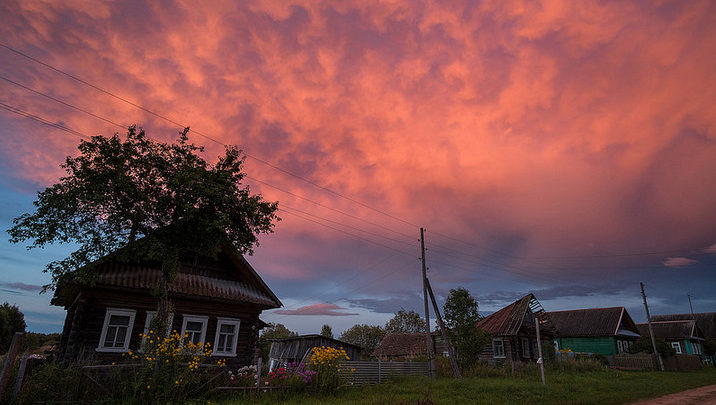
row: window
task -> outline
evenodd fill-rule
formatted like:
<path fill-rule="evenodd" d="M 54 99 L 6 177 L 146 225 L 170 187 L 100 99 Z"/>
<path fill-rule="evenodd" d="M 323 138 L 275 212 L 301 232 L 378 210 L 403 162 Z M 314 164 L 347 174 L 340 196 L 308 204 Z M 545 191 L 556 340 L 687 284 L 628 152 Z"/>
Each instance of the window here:
<path fill-rule="evenodd" d="M 502 339 L 493 339 L 493 357 L 498 358 L 503 358 L 505 357 L 504 346 Z"/>
<path fill-rule="evenodd" d="M 617 340 L 617 351 L 618 353 L 622 353 L 626 351 L 624 346 L 624 342 L 621 340 Z"/>
<path fill-rule="evenodd" d="M 147 311 L 146 316 L 141 345 L 143 346 L 146 340 L 146 336 L 150 329 L 150 325 L 153 319 L 156 314 L 156 311 Z M 171 334 L 174 314 L 170 312 L 167 327 L 167 331 L 166 335 L 168 336 Z"/>
<path fill-rule="evenodd" d="M 215 337 L 213 354 L 219 356 L 235 356 L 237 348 L 236 347 L 240 322 L 238 319 L 226 318 L 217 318 L 217 322 L 216 337 Z"/>
<path fill-rule="evenodd" d="M 681 346 L 679 342 L 672 342 L 671 344 L 674 349 L 676 350 L 676 354 L 682 354 L 682 351 Z"/>
<path fill-rule="evenodd" d="M 702 354 L 701 350 L 700 343 L 696 342 L 694 343 L 692 343 L 692 345 L 693 351 L 695 355 L 700 355 Z"/>
<path fill-rule="evenodd" d="M 124 352 L 128 351 L 129 344 L 133 327 L 136 311 L 127 309 L 107 308 L 100 339 L 97 351 L 106 352 Z"/>
<path fill-rule="evenodd" d="M 205 341 L 206 328 L 208 320 L 208 316 L 186 315 L 183 315 L 183 321 L 181 335 L 184 342 L 190 342 L 197 344 Z"/>
<path fill-rule="evenodd" d="M 523 338 L 521 339 L 522 347 L 522 357 L 527 358 L 531 357 L 530 356 L 530 348 L 529 350 L 530 343 L 528 338 Z"/>

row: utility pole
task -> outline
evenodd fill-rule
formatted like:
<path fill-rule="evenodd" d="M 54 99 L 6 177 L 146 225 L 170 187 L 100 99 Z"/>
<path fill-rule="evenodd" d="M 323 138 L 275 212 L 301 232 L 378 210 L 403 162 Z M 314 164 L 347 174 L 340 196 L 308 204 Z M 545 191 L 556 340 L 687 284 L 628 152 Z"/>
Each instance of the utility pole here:
<path fill-rule="evenodd" d="M 688 300 L 689 300 L 690 310 L 692 317 L 693 318 L 694 318 L 694 314 L 692 305 L 691 298 L 690 294 L 687 294 Z"/>
<path fill-rule="evenodd" d="M 428 298 L 426 282 L 427 278 L 426 271 L 425 246 L 424 241 L 424 230 L 421 226 L 420 231 L 421 252 L 422 272 L 422 279 L 424 298 L 425 319 L 426 335 L 426 344 L 428 359 L 428 365 L 431 378 L 437 378 L 436 372 L 435 361 L 433 353 L 429 313 Z"/>
<path fill-rule="evenodd" d="M 651 339 L 653 351 L 654 355 L 657 360 L 657 363 L 660 371 L 664 371 L 663 363 L 660 355 L 657 350 L 656 345 L 655 336 L 653 332 L 652 324 L 651 323 L 649 310 L 645 293 L 644 286 L 643 282 L 640 282 L 641 290 L 642 295 L 647 317 L 648 328 Z"/>
<path fill-rule="evenodd" d="M 544 362 L 542 354 L 542 347 L 540 333 L 539 317 L 535 317 L 535 322 L 536 332 L 538 351 L 538 361 L 540 368 L 542 384 L 545 385 Z"/>
<path fill-rule="evenodd" d="M 430 284 L 427 278 L 425 280 L 428 292 L 430 296 L 439 326 L 440 327 L 442 336 L 446 344 L 448 351 L 448 353 L 455 378 L 459 379 L 461 376 L 456 360 L 455 354 L 450 341 L 441 315 L 434 295 Z"/>

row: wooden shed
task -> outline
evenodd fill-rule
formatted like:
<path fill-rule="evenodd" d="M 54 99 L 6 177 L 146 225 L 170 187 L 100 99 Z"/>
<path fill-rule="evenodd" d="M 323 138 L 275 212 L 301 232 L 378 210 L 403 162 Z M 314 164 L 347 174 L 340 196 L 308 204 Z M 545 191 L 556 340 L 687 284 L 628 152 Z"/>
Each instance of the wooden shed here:
<path fill-rule="evenodd" d="M 410 361 L 421 356 L 427 358 L 426 342 L 427 342 L 425 333 L 392 333 L 386 335 L 373 353 L 373 356 L 382 361 Z M 437 356 L 447 356 L 447 346 L 439 332 L 433 332 L 431 335 L 433 353 Z"/>
<path fill-rule="evenodd" d="M 540 337 L 543 342 L 549 342 L 549 348 L 543 347 L 543 350 L 553 350 L 551 343 L 556 334 L 556 330 L 548 315 L 534 295 L 530 293 L 520 299 L 479 321 L 476 326 L 492 337 L 492 344 L 487 346 L 485 350 L 478 356 L 480 360 L 493 364 L 500 364 L 506 361 L 517 362 L 537 361 L 538 357 L 537 341 L 535 319 L 539 319 L 540 331 Z"/>
<path fill-rule="evenodd" d="M 305 360 L 313 348 L 320 347 L 344 348 L 350 360 L 358 360 L 362 347 L 318 334 L 305 335 L 273 340 L 269 354 L 269 369 L 271 370 L 291 362 L 300 362 Z"/>
<path fill-rule="evenodd" d="M 215 259 L 196 255 L 183 258 L 176 278 L 169 288 L 170 299 L 174 309 L 170 319 L 171 330 L 187 336 L 194 342 L 209 342 L 214 356 L 225 359 L 228 366 L 255 364 L 258 354 L 258 331 L 265 325 L 259 318 L 261 311 L 282 306 L 279 300 L 239 252 L 226 246 Z M 94 270 L 95 278 L 92 284 L 82 283 L 72 277 L 65 278 L 58 285 L 51 303 L 67 310 L 60 346 L 60 358 L 66 361 L 90 359 L 106 362 L 121 361 L 123 353 L 141 348 L 141 334 L 147 332 L 157 307 L 157 298 L 152 294 L 161 279 L 160 264 L 140 261 L 129 263 L 115 260 L 110 257 L 100 260 Z"/>

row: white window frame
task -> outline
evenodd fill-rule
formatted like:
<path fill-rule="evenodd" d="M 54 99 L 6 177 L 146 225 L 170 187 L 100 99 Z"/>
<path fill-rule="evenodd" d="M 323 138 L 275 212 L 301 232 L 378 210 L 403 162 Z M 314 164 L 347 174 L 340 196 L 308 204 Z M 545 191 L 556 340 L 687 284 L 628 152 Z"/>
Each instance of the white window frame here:
<path fill-rule="evenodd" d="M 676 341 L 678 342 L 671 342 L 671 346 L 676 350 L 676 354 L 682 354 L 682 349 L 680 343 L 680 342 Z"/>
<path fill-rule="evenodd" d="M 157 311 L 146 311 L 146 315 L 144 327 L 143 334 L 140 347 L 143 347 L 146 341 L 146 337 L 148 333 L 151 322 L 156 315 Z M 166 335 L 168 338 L 171 334 L 174 316 L 174 314 L 170 312 L 167 327 L 167 331 Z"/>
<path fill-rule="evenodd" d="M 186 330 L 187 322 L 198 322 L 202 323 L 202 327 L 201 336 L 199 342 L 205 343 L 205 339 L 206 335 L 208 320 L 209 316 L 204 316 L 187 314 L 183 314 L 183 319 L 181 332 L 180 337 L 183 345 Z"/>
<path fill-rule="evenodd" d="M 231 357 L 236 356 L 237 348 L 237 344 L 239 332 L 240 324 L 240 320 L 235 318 L 229 318 L 217 317 L 217 323 L 216 332 L 212 354 L 214 356 L 220 356 Z M 231 325 L 235 326 L 235 331 L 232 340 L 232 350 L 227 352 L 225 351 L 218 351 L 219 345 L 220 331 L 222 325 Z"/>
<path fill-rule="evenodd" d="M 620 340 L 617 340 L 617 353 L 620 354 L 625 352 L 626 351 L 624 345 L 624 341 Z"/>
<path fill-rule="evenodd" d="M 521 339 L 522 353 L 522 357 L 525 358 L 530 358 L 530 342 L 529 338 L 525 337 L 522 337 Z"/>
<path fill-rule="evenodd" d="M 494 338 L 492 342 L 493 350 L 493 358 L 506 358 L 503 339 L 499 338 L 495 339 Z M 502 353 L 500 356 L 499 354 L 498 356 L 496 348 L 499 346 L 495 344 L 498 343 Z"/>
<path fill-rule="evenodd" d="M 128 352 L 132 334 L 136 314 L 136 310 L 134 310 L 123 308 L 108 308 L 106 310 L 105 316 L 98 346 L 96 349 L 97 352 Z M 123 347 L 104 347 L 105 340 L 109 325 L 110 320 L 112 315 L 123 316 L 129 316 L 129 320 L 127 330 Z"/>

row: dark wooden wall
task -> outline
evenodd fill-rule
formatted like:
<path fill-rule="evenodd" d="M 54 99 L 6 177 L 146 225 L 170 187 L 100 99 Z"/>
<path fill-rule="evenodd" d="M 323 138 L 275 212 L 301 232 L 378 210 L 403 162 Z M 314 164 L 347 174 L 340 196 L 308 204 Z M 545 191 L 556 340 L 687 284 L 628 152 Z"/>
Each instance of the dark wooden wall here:
<path fill-rule="evenodd" d="M 148 310 L 156 312 L 157 300 L 150 293 L 132 290 L 89 288 L 82 291 L 78 299 L 69 307 L 61 341 L 64 352 L 61 357 L 66 361 L 83 361 L 114 362 L 123 360 L 121 353 L 97 352 L 107 307 L 137 310 L 130 339 L 130 349 L 135 350 L 139 348 Z M 209 317 L 204 340 L 213 346 L 216 333 L 217 317 L 235 318 L 240 320 L 239 333 L 237 340 L 237 355 L 233 357 L 217 357 L 226 359 L 229 366 L 236 367 L 256 363 L 258 334 L 260 308 L 255 305 L 186 296 L 170 296 L 174 311 L 172 329 L 180 333 L 183 320 L 183 314 L 205 316 Z"/>

